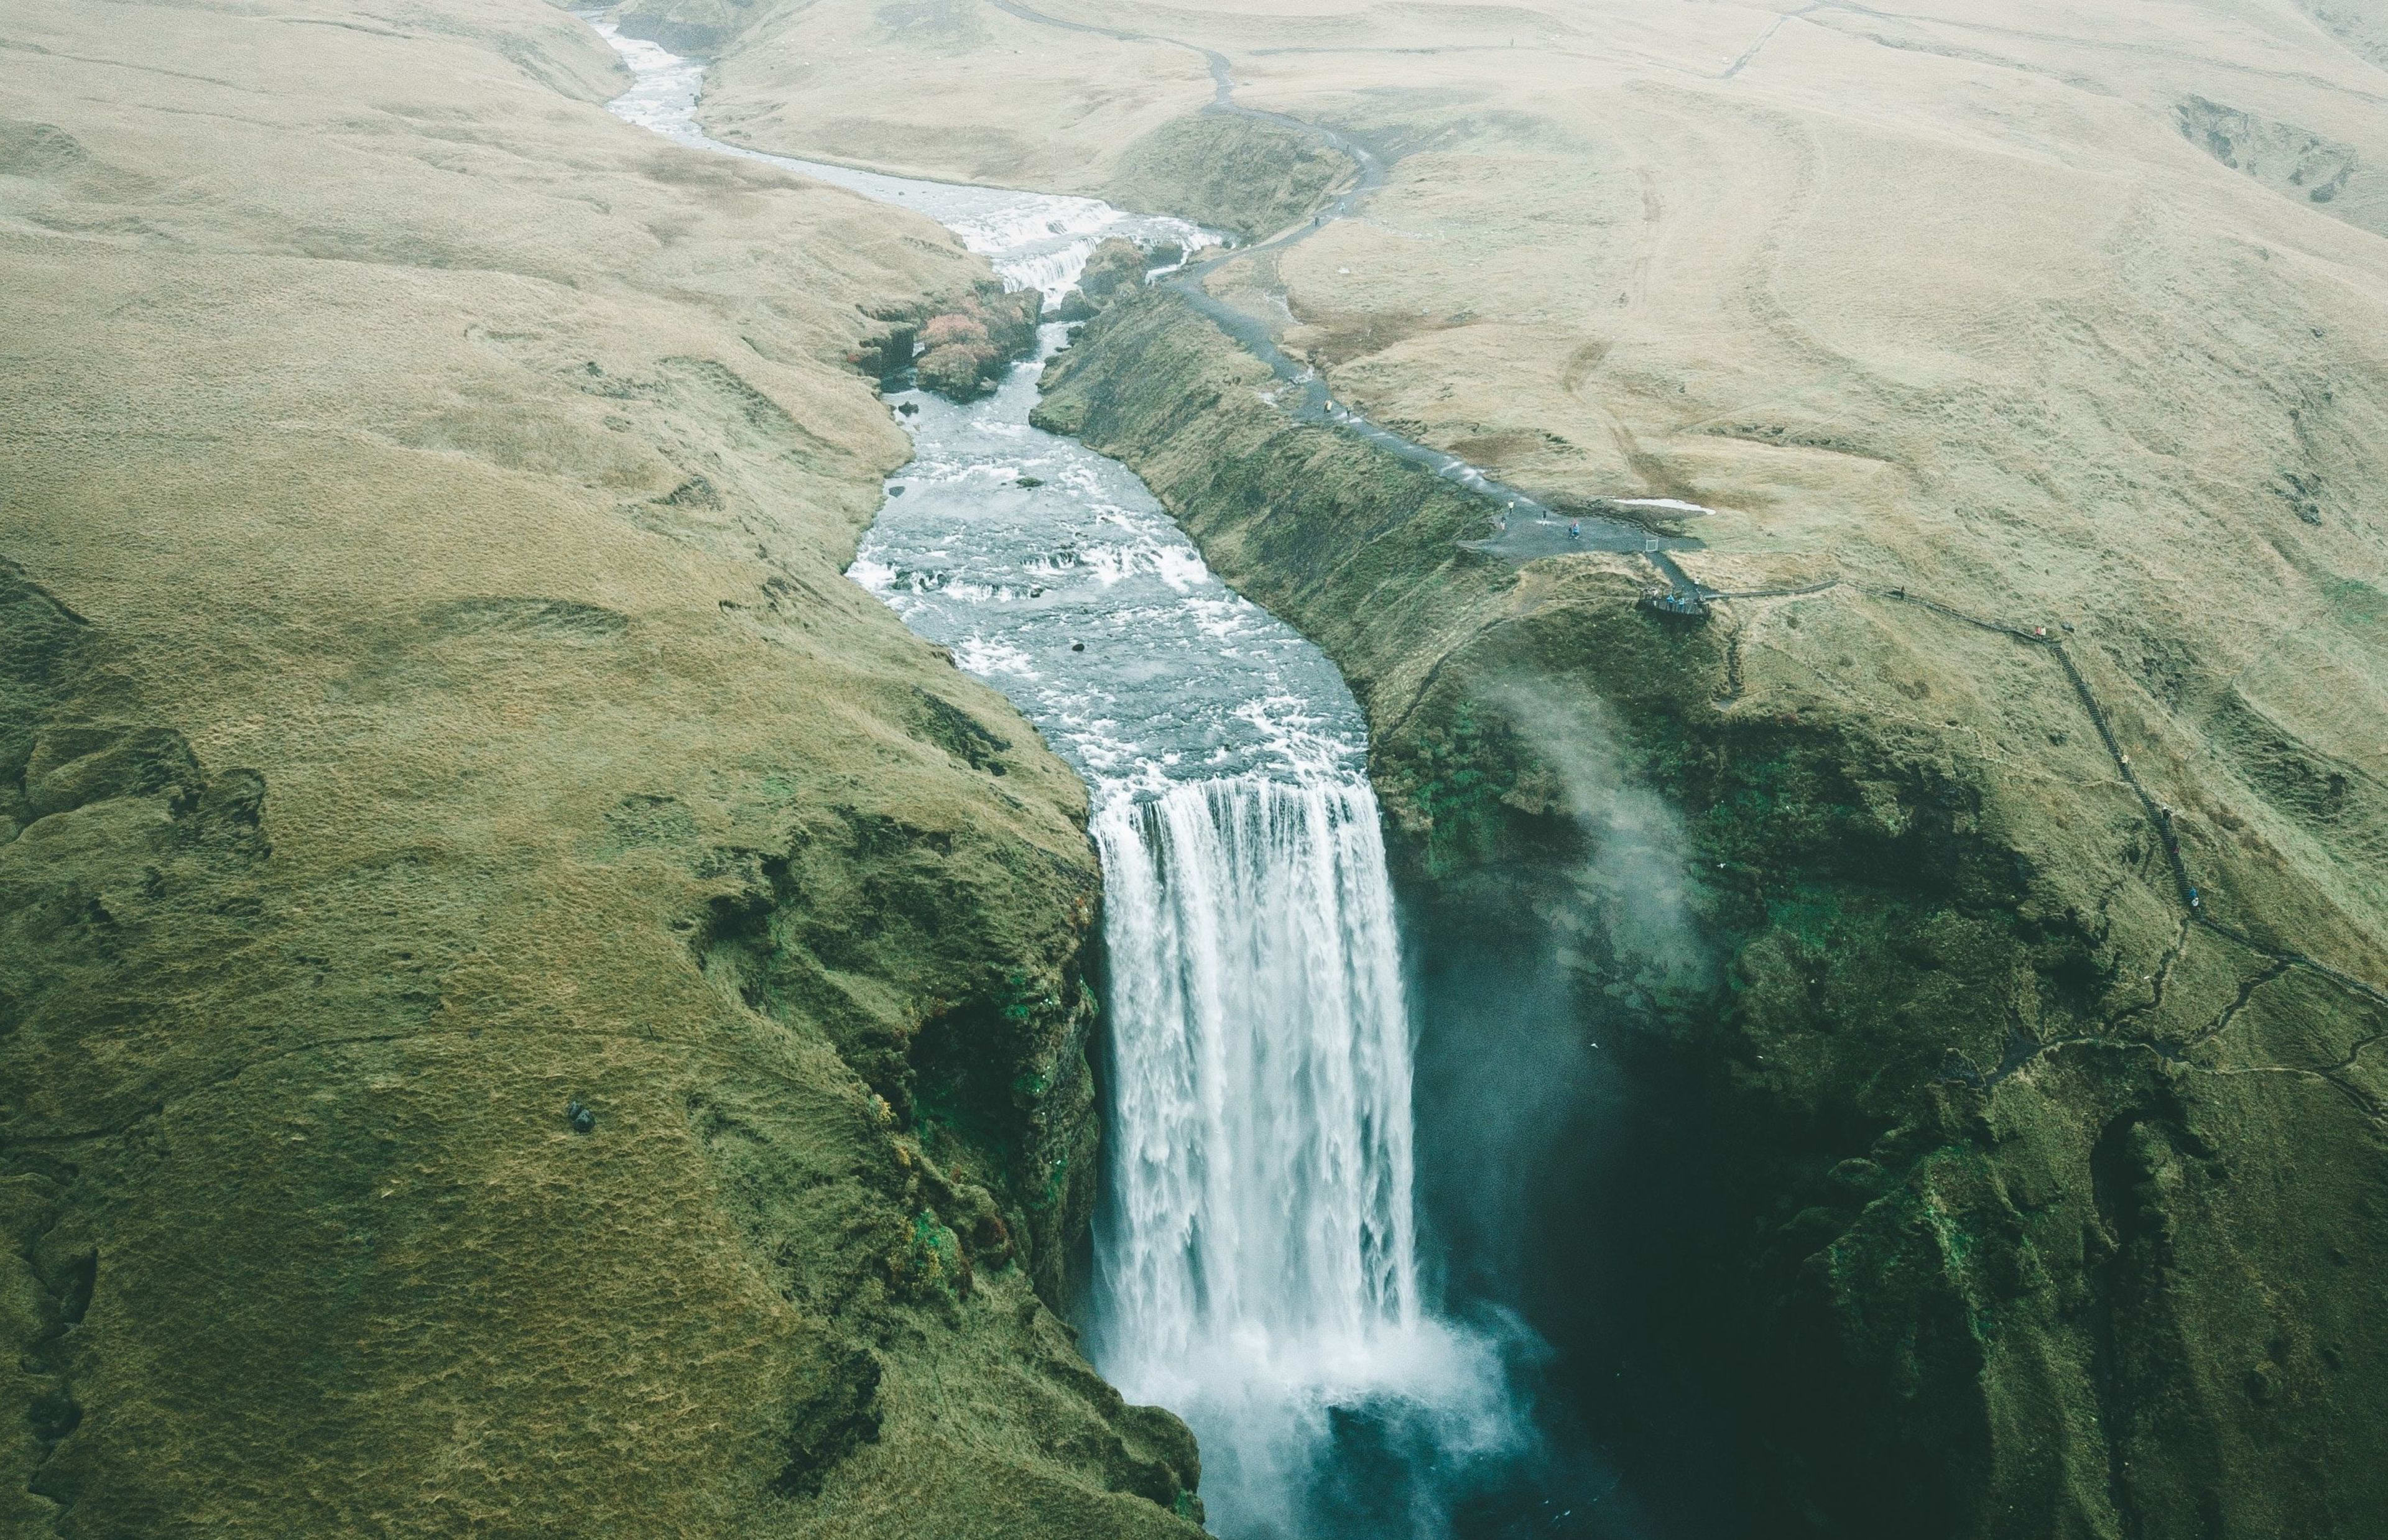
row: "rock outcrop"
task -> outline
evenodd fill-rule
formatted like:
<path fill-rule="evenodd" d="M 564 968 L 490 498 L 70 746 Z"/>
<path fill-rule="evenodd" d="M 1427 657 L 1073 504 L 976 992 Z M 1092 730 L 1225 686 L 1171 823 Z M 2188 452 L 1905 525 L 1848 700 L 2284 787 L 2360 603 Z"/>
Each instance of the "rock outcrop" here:
<path fill-rule="evenodd" d="M 759 12 L 755 0 L 628 0 L 613 8 L 612 17 L 626 36 L 652 41 L 678 54 L 703 58 L 718 54 Z"/>
<path fill-rule="evenodd" d="M 964 402 L 992 390 L 1013 362 L 1034 352 L 1043 297 L 1036 289 L 1008 291 L 987 284 L 956 306 L 936 310 L 921 322 L 917 335 L 918 356 L 914 362 L 920 386 Z"/>
<path fill-rule="evenodd" d="M 1148 251 L 1130 240 L 1115 237 L 1104 240 L 1089 257 L 1076 287 L 1064 296 L 1055 312 L 1055 319 L 1076 323 L 1091 318 L 1114 300 L 1139 288 L 1148 270 L 1159 260 L 1176 261 L 1183 254 L 1171 247 L 1164 257 Z"/>
<path fill-rule="evenodd" d="M 1229 232 L 1247 241 L 1260 240 L 1310 217 L 1355 170 L 1350 158 L 1290 128 L 1238 116 L 1202 114 L 1174 119 L 1125 145 L 1100 195 L 1122 207 L 1175 214 L 1211 229 Z"/>

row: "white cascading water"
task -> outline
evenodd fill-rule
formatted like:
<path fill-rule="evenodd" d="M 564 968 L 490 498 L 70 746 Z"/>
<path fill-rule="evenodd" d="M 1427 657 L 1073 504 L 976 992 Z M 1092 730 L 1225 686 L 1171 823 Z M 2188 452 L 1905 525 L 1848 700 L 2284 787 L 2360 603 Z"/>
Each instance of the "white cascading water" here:
<path fill-rule="evenodd" d="M 1150 800 L 1113 799 L 1093 820 L 1105 867 L 1111 1015 L 1110 1190 L 1099 1226 L 1096 1357 L 1126 1395 L 1179 1409 L 1200 1433 L 1211 1511 L 1224 1534 L 1294 1536 L 1338 1528 L 1311 1492 L 1333 1451 L 1337 1415 L 1368 1417 L 1442 1460 L 1497 1451 L 1516 1433 L 1500 1365 L 1485 1342 L 1436 1318 L 1422 1297 L 1413 1225 L 1410 1032 L 1377 802 L 1363 779 L 1239 777 L 1182 783 Z M 1442 1516 L 1422 1497 L 1409 1527 L 1432 1534 Z"/>
<path fill-rule="evenodd" d="M 1332 664 L 1305 639 L 1223 586 L 1139 481 L 1117 463 L 1029 424 L 1035 372 L 1022 368 L 989 397 L 967 405 L 901 392 L 917 458 L 899 474 L 849 574 L 1013 701 L 1087 781 L 1105 877 L 1109 1020 L 1108 1185 L 1099 1219 L 1088 1347 L 1099 1368 L 1131 1399 L 1177 1410 L 1199 1435 L 1210 1523 L 1232 1540 L 1311 1540 L 1333 1534 L 1443 1533 L 1431 1479 L 1523 1438 L 1495 1345 L 1439 1316 L 1422 1285 L 1414 1228 L 1411 1033 L 1378 805 L 1365 775 L 1365 721 Z M 1092 200 L 911 181 L 778 158 L 707 139 L 693 118 L 702 68 L 597 22 L 639 76 L 614 110 L 683 144 L 761 158 L 940 219 L 1012 285 L 1060 297 L 1106 235 L 1191 246 L 1204 234 L 1182 221 L 1129 216 Z M 1337 1491 L 1365 1481 L 1378 1499 L 1359 1525 Z M 1377 1462 L 1363 1478 L 1338 1466 L 1354 1441 Z M 1061 346 L 1064 328 L 1046 327 L 1044 354 Z"/>
<path fill-rule="evenodd" d="M 1375 801 L 1364 785 L 1244 778 L 1182 783 L 1151 801 L 1112 800 L 1093 823 L 1105 865 L 1112 1041 L 1113 1184 L 1098 1265 L 1119 1338 L 1104 1351 L 1145 1382 L 1200 1385 L 1203 1365 L 1257 1337 L 1277 1352 L 1338 1356 L 1416 1321 L 1418 1305 L 1410 1206 L 1410 1044 Z"/>

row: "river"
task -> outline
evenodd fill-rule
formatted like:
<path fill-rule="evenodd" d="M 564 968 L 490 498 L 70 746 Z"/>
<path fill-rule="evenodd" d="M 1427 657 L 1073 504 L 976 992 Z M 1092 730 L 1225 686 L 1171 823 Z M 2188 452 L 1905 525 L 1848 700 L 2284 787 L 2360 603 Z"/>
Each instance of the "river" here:
<path fill-rule="evenodd" d="M 1474 1470 L 1511 1461 L 1533 1437 L 1512 1406 L 1502 1340 L 1443 1317 L 1421 1267 L 1416 1222 L 1411 1021 L 1377 800 L 1366 779 L 1365 720 L 1331 662 L 1296 632 L 1224 586 L 1132 472 L 1028 421 L 1040 361 L 1063 345 L 1066 327 L 1046 325 L 1037 360 L 1015 367 L 994 393 L 963 406 L 914 390 L 890 396 L 915 443 L 848 574 L 1011 701 L 1090 787 L 1093 834 L 1105 870 L 1107 1160 L 1086 1340 L 1095 1363 L 1129 1398 L 1178 1411 L 1200 1437 L 1210 1525 L 1232 1540 L 1449 1533 L 1448 1504 Z M 635 71 L 636 85 L 610 105 L 623 118 L 689 145 L 761 159 L 938 219 L 1012 286 L 1061 297 L 1103 237 L 1193 247 L 1204 234 L 1183 221 L 1126 214 L 1092 200 L 901 179 L 764 154 L 708 139 L 695 124 L 703 66 L 595 23 Z"/>

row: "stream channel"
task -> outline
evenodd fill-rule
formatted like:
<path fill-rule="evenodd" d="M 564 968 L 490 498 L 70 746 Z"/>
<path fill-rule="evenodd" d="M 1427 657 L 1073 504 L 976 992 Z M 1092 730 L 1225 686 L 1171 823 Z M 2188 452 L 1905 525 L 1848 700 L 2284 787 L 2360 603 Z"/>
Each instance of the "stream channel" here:
<path fill-rule="evenodd" d="M 1089 786 L 1107 903 L 1106 1169 L 1085 1341 L 1092 1359 L 1130 1399 L 1179 1412 L 1200 1438 L 1209 1526 L 1230 1540 L 1572 1532 L 1565 1504 L 1529 1474 L 1546 1462 L 1513 1384 L 1538 1347 L 1522 1328 L 1450 1319 L 1439 1306 L 1416 1228 L 1412 1021 L 1362 714 L 1331 662 L 1292 629 L 1225 587 L 1133 473 L 1074 441 L 1029 425 L 1040 364 L 1064 344 L 1065 326 L 1044 325 L 1037 359 L 1014 367 L 995 393 L 962 406 L 917 390 L 890 395 L 915 443 L 848 574 L 1014 703 Z M 1182 221 L 1126 214 L 1089 199 L 902 179 L 757 152 L 707 138 L 695 122 L 704 67 L 591 19 L 637 76 L 614 112 L 683 145 L 763 160 L 939 220 L 1012 286 L 1060 299 L 1104 237 L 1193 248 L 1211 237 Z"/>

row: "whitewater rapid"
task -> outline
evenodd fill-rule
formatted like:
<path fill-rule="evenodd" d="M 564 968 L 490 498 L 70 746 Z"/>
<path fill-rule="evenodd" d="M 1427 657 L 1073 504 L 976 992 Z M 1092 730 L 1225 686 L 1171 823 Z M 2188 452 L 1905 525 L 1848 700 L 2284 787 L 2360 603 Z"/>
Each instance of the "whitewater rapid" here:
<path fill-rule="evenodd" d="M 891 396 L 915 443 L 848 574 L 1015 703 L 1088 784 L 1105 878 L 1108 1019 L 1107 1184 L 1097 1223 L 1089 1356 L 1124 1395 L 1183 1415 L 1200 1438 L 1211 1524 L 1235 1540 L 1324 1535 L 1345 1528 L 1354 1439 L 1381 1461 L 1441 1472 L 1523 1438 L 1493 1343 L 1441 1317 L 1422 1278 L 1415 1224 L 1411 1026 L 1378 803 L 1365 777 L 1365 723 L 1339 674 L 1317 648 L 1220 582 L 1137 477 L 1118 463 L 1030 424 L 1037 368 L 1016 367 L 992 395 L 963 406 L 912 390 Z M 702 68 L 596 22 L 638 76 L 615 111 L 681 143 L 766 160 L 939 219 L 1012 286 L 1061 297 L 1104 237 L 1190 248 L 1211 237 L 1184 221 L 1128 215 L 1092 200 L 896 179 L 719 145 L 695 127 Z M 1394 1506 L 1402 1530 L 1429 1536 L 1442 1528 L 1428 1483 Z M 1038 362 L 1064 343 L 1059 325 L 1043 328 Z"/>

